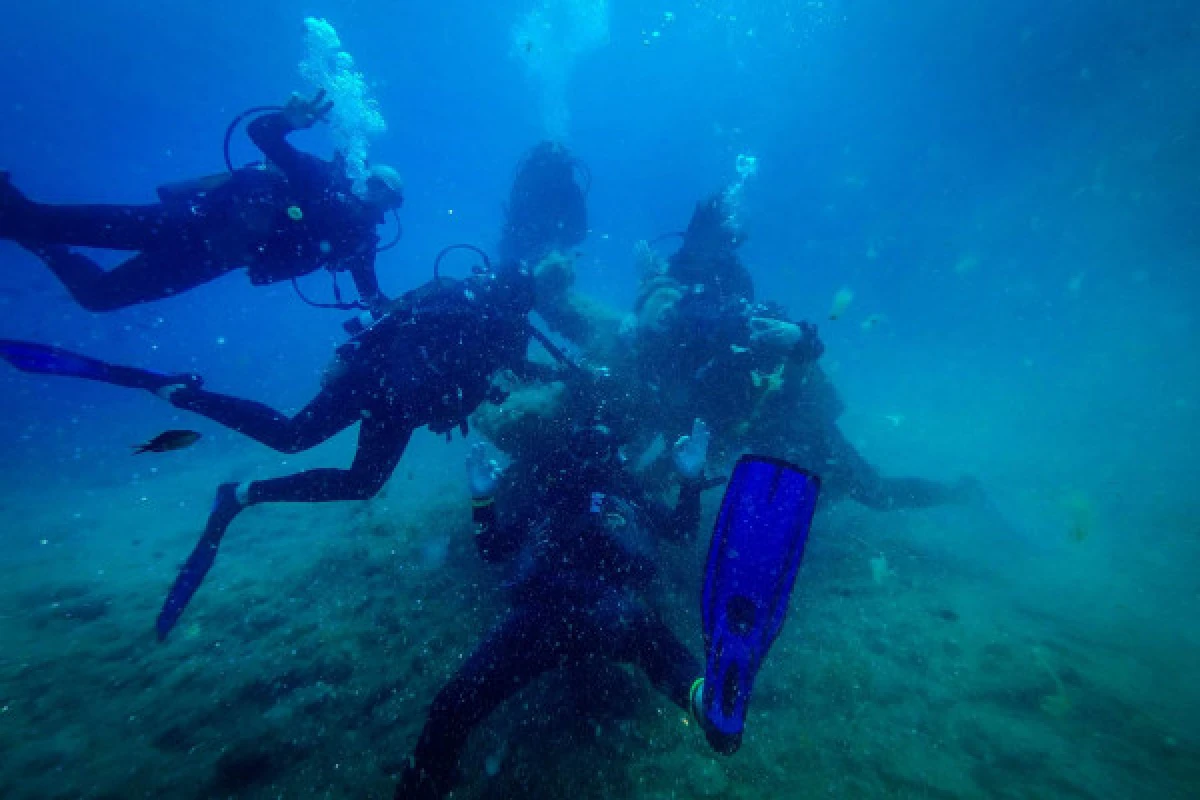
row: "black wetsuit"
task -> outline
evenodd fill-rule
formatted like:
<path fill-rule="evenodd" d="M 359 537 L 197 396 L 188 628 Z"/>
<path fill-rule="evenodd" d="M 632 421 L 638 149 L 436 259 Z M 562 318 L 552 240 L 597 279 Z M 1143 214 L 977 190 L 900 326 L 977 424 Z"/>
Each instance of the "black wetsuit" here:
<path fill-rule="evenodd" d="M 700 488 L 695 484 L 682 486 L 677 507 L 671 510 L 645 496 L 624 472 L 611 476 L 605 484 L 592 483 L 578 474 L 517 462 L 505 477 L 506 491 L 500 492 L 501 514 L 493 504 L 475 507 L 476 546 L 485 560 L 514 564 L 513 608 L 505 620 L 492 630 L 433 702 L 410 765 L 405 770 L 396 798 L 438 798 L 450 791 L 456 781 L 459 757 L 473 728 L 503 702 L 541 674 L 560 667 L 577 668 L 599 660 L 633 663 L 643 670 L 655 686 L 681 708 L 688 709 L 691 684 L 702 674 L 700 664 L 642 597 L 655 573 L 657 538 L 686 539 L 694 535 L 700 512 Z"/>
<path fill-rule="evenodd" d="M 877 510 L 929 507 L 962 500 L 962 487 L 924 478 L 884 476 L 858 452 L 836 423 L 845 406 L 817 360 L 823 349 L 812 328 L 789 353 L 763 353 L 752 341 L 751 318 L 758 317 L 788 321 L 780 309 L 738 300 L 724 300 L 706 291 L 697 293 L 685 286 L 683 295 L 664 329 L 643 334 L 637 346 L 637 365 L 644 406 L 652 418 L 651 425 L 670 439 L 687 432 L 696 415 L 710 422 L 716 430 L 731 433 L 739 449 L 777 453 L 798 463 L 818 465 L 828 494 L 846 496 Z M 740 424 L 745 429 L 732 433 Z"/>
<path fill-rule="evenodd" d="M 716 194 L 697 204 L 678 250 L 669 257 L 667 274 L 681 284 L 699 288 L 714 303 L 729 305 L 742 301 L 749 303 L 755 299 L 752 278 L 736 253 L 745 241 L 745 235 L 728 216 L 729 211 L 722 194 Z"/>
<path fill-rule="evenodd" d="M 309 449 L 360 421 L 358 448 L 350 469 L 312 469 L 291 476 L 252 482 L 249 489 L 249 502 L 315 502 L 364 499 L 375 495 L 389 479 L 413 431 L 424 425 L 439 433 L 466 426 L 466 418 L 488 397 L 493 373 L 503 368 L 523 371 L 529 334 L 522 309 L 498 309 L 486 303 L 486 296 L 472 291 L 468 283 L 441 278 L 396 300 L 393 311 L 339 350 L 338 363 L 320 392 L 297 414 L 290 417 L 256 402 L 190 386 L 174 391 L 170 400 L 176 407 L 197 413 L 281 452 L 293 453 Z"/>
<path fill-rule="evenodd" d="M 160 188 L 161 202 L 143 205 L 50 205 L 27 201 L 10 186 L 4 186 L 5 200 L 0 206 L 0 237 L 11 239 L 40 256 L 81 306 L 92 311 L 107 311 L 165 298 L 193 288 L 244 266 L 253 284 L 266 284 L 301 276 L 323 267 L 350 272 L 362 298 L 372 307 L 383 303 L 373 265 L 383 213 L 358 199 L 339 165 L 296 150 L 286 138 L 294 130 L 280 112 L 257 117 L 248 127 L 248 134 L 266 156 L 269 164 L 244 167 L 233 173 Z M 138 252 L 134 256 L 108 272 L 68 245 Z"/>

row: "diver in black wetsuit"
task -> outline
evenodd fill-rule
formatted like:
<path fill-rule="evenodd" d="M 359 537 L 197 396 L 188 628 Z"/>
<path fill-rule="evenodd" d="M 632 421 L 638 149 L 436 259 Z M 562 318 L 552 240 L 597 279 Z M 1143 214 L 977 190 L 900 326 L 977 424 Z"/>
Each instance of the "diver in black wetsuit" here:
<path fill-rule="evenodd" d="M 683 286 L 702 287 L 705 303 L 728 306 L 754 302 L 754 290 L 752 278 L 737 253 L 746 241 L 745 231 L 732 223 L 724 195 L 719 193 L 708 197 L 697 204 L 678 250 L 668 258 L 666 274 Z"/>
<path fill-rule="evenodd" d="M 697 205 L 679 250 L 643 280 L 635 311 L 638 317 L 634 352 L 642 405 L 648 412 L 650 425 L 669 436 L 677 435 L 695 413 L 709 421 L 720 448 L 736 452 L 755 451 L 772 452 L 799 463 L 818 465 L 829 493 L 846 495 L 873 509 L 919 508 L 975 499 L 980 489 L 971 478 L 952 484 L 916 477 L 885 477 L 860 454 L 837 425 L 843 403 L 818 362 L 825 349 L 813 324 L 789 322 L 784 309 L 772 303 L 755 303 L 752 278 L 736 253 L 746 236 L 732 220 L 723 196 L 717 193 Z"/>
<path fill-rule="evenodd" d="M 249 124 L 248 133 L 268 161 L 229 173 L 159 188 L 160 202 L 146 205 L 53 205 L 31 202 L 12 185 L 6 173 L 0 173 L 0 238 L 11 239 L 41 258 L 80 305 L 89 311 L 110 311 L 179 294 L 245 266 L 253 284 L 262 285 L 305 275 L 319 268 L 350 272 L 365 304 L 375 310 L 385 305 L 373 267 L 379 238 L 375 231 L 387 211 L 402 206 L 402 183 L 393 169 L 374 166 L 360 197 L 339 165 L 299 151 L 286 141 L 291 132 L 311 127 L 333 107 L 321 91 L 309 102 L 294 95 L 283 110 L 262 115 Z M 136 255 L 108 272 L 68 246 L 137 251 Z"/>
<path fill-rule="evenodd" d="M 514 565 L 512 609 L 433 700 L 427 721 L 395 795 L 400 800 L 433 800 L 450 792 L 457 780 L 458 759 L 473 728 L 503 702 L 541 674 L 562 667 L 583 667 L 598 660 L 633 663 L 643 670 L 654 685 L 680 707 L 696 715 L 703 692 L 702 666 L 643 598 L 657 570 L 656 540 L 688 541 L 696 532 L 709 434 L 705 425 L 696 419 L 692 434 L 678 440 L 673 456 L 681 481 L 678 502 L 673 510 L 650 498 L 623 466 L 617 438 L 608 427 L 595 422 L 577 426 L 564 436 L 548 438 L 541 458 L 519 458 L 504 474 L 498 503 L 491 500 L 500 476 L 481 445 L 475 445 L 467 461 L 473 499 L 476 547 L 486 561 Z"/>
<path fill-rule="evenodd" d="M 562 145 L 551 142 L 542 142 L 535 146 L 518 166 L 505 208 L 504 223 L 498 248 L 501 261 L 515 261 L 532 267 L 553 251 L 566 253 L 584 241 L 588 231 L 586 195 L 589 188 L 587 168 Z"/>
<path fill-rule="evenodd" d="M 361 423 L 356 455 L 350 469 L 312 469 L 287 477 L 220 486 L 204 532 L 171 591 L 157 623 L 160 638 L 167 635 L 212 564 L 220 542 L 230 523 L 246 506 L 272 502 L 318 502 L 368 499 L 382 488 L 402 456 L 412 431 L 423 426 L 448 435 L 456 427 L 466 431 L 466 418 L 486 399 L 497 399 L 490 379 L 504 367 L 529 377 L 545 377 L 546 370 L 525 360 L 531 330 L 526 315 L 534 303 L 533 279 L 527 270 L 512 266 L 475 274 L 464 281 L 439 278 L 397 299 L 384 316 L 341 348 L 319 394 L 292 418 L 253 401 L 206 391 L 196 376 L 172 375 L 113 365 L 37 343 L 0 340 L 0 357 L 25 372 L 76 377 L 155 392 L 178 408 L 197 413 L 279 451 L 293 453 L 313 447 L 355 423 Z"/>

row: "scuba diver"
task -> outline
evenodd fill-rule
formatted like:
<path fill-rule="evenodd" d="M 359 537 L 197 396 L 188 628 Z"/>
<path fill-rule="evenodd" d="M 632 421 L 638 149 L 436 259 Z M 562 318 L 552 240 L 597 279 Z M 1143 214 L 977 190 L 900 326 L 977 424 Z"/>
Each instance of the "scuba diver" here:
<path fill-rule="evenodd" d="M 552 252 L 557 251 L 565 254 L 584 241 L 588 232 L 586 196 L 590 186 L 590 174 L 583 162 L 571 155 L 563 145 L 547 141 L 538 144 L 529 152 L 518 166 L 504 211 L 504 221 L 498 248 L 500 261 L 525 263 L 531 268 Z"/>
<path fill-rule="evenodd" d="M 538 285 L 538 304 L 536 312 L 549 328 L 577 345 L 586 346 L 595 331 L 584 313 L 589 304 L 570 288 L 574 281 L 579 246 L 587 237 L 587 197 L 590 187 L 590 173 L 586 165 L 562 145 L 543 141 L 527 152 L 516 168 L 504 211 L 498 246 L 501 258 L 526 264 L 533 272 Z"/>
<path fill-rule="evenodd" d="M 160 187 L 158 203 L 141 205 L 54 205 L 32 202 L 12 184 L 8 173 L 0 173 L 0 238 L 11 239 L 41 259 L 82 308 L 96 312 L 111 311 L 180 294 L 244 266 L 253 285 L 261 285 L 297 278 L 321 268 L 350 272 L 366 308 L 379 311 L 387 303 L 379 288 L 374 266 L 378 237 L 375 228 L 384 222 L 385 211 L 401 208 L 404 188 L 396 171 L 387 166 L 372 166 L 361 193 L 357 195 L 338 158 L 329 162 L 298 150 L 287 141 L 288 134 L 314 126 L 333 106 L 321 90 L 309 101 L 294 94 L 284 108 L 257 116 L 247 127 L 248 135 L 268 160 L 201 179 Z M 108 272 L 70 246 L 137 252 L 132 257 Z"/>
<path fill-rule="evenodd" d="M 697 720 L 714 750 L 727 756 L 738 750 L 754 675 L 779 629 L 803 551 L 820 481 L 804 472 L 802 487 L 777 462 L 759 459 L 766 471 L 737 466 L 713 535 L 702 603 L 708 666 L 703 667 L 645 599 L 657 574 L 657 541 L 691 541 L 699 523 L 701 491 L 715 484 L 703 477 L 710 434 L 701 419 L 673 447 L 673 459 L 681 485 L 674 509 L 649 497 L 624 466 L 619 437 L 596 418 L 544 440 L 540 458 L 519 458 L 502 474 L 481 443 L 474 446 L 466 460 L 477 549 L 486 562 L 512 564 L 512 608 L 437 695 L 395 796 L 404 800 L 432 800 L 447 795 L 457 783 L 460 756 L 474 727 L 505 701 L 542 674 L 559 668 L 586 669 L 602 661 L 631 663 L 642 669 L 655 687 Z"/>
<path fill-rule="evenodd" d="M 754 302 L 754 290 L 752 278 L 736 252 L 746 241 L 746 233 L 733 222 L 724 193 L 717 193 L 699 202 L 695 208 L 687 229 L 681 234 L 682 244 L 667 260 L 666 275 L 681 285 L 701 288 L 696 294 L 703 294 L 708 303 L 726 305 Z"/>
<path fill-rule="evenodd" d="M 697 205 L 679 250 L 666 260 L 657 259 L 645 270 L 632 325 L 634 367 L 643 396 L 641 405 L 655 417 L 647 424 L 670 437 L 678 434 L 693 413 L 708 419 L 721 449 L 775 451 L 796 462 L 820 465 L 827 489 L 878 510 L 925 507 L 969 500 L 978 496 L 978 486 L 969 478 L 952 485 L 918 477 L 885 477 L 858 452 L 836 424 L 844 406 L 818 362 L 825 349 L 813 324 L 791 322 L 783 308 L 771 303 L 755 303 L 752 279 L 735 251 L 746 238 L 729 214 L 719 193 Z"/>
<path fill-rule="evenodd" d="M 527 270 L 509 265 L 459 280 L 435 276 L 434 280 L 398 298 L 377 322 L 340 347 L 318 394 L 292 418 L 254 401 L 207 391 L 198 376 L 162 373 L 110 364 L 53 347 L 0 339 L 0 357 L 19 370 L 33 373 L 69 376 L 151 391 L 178 408 L 196 413 L 282 453 L 307 451 L 355 423 L 360 423 L 357 451 L 349 469 L 312 469 L 288 476 L 219 486 L 202 538 L 180 572 L 156 623 L 160 640 L 167 636 L 213 563 L 223 535 L 236 516 L 247 507 L 265 503 L 358 500 L 370 498 L 382 488 L 401 459 L 412 431 L 423 426 L 448 436 L 455 427 L 466 433 L 467 416 L 486 400 L 501 400 L 491 383 L 493 373 L 506 368 L 525 375 L 541 375 L 525 358 L 532 329 L 525 315 L 533 306 L 533 280 Z"/>

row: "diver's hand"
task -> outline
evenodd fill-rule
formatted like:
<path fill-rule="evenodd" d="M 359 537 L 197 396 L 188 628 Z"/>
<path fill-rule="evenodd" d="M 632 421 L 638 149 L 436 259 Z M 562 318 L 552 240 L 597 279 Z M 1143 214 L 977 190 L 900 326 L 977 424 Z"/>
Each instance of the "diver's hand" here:
<path fill-rule="evenodd" d="M 764 346 L 780 350 L 789 350 L 801 340 L 803 332 L 799 326 L 786 321 L 756 316 L 748 320 L 751 333 L 750 340 L 752 346 Z"/>
<path fill-rule="evenodd" d="M 494 494 L 498 480 L 503 470 L 494 459 L 489 459 L 486 445 L 480 442 L 473 445 L 468 455 L 466 462 L 470 492 L 473 499 L 478 500 L 490 497 Z"/>
<path fill-rule="evenodd" d="M 816 362 L 824 352 L 824 346 L 819 337 L 816 326 L 805 321 L 798 324 L 766 317 L 752 317 L 749 322 L 751 333 L 751 345 L 790 353 L 792 357 L 804 362 Z"/>
<path fill-rule="evenodd" d="M 676 442 L 673 449 L 673 459 L 676 469 L 682 478 L 687 481 L 696 481 L 703 477 L 711 435 L 708 426 L 702 419 L 695 418 L 691 434 L 682 436 Z"/>
<path fill-rule="evenodd" d="M 281 113 L 292 128 L 298 130 L 310 128 L 319 121 L 333 108 L 334 102 L 325 100 L 326 93 L 324 89 L 319 89 L 311 100 L 306 100 L 301 94 L 293 93 Z"/>

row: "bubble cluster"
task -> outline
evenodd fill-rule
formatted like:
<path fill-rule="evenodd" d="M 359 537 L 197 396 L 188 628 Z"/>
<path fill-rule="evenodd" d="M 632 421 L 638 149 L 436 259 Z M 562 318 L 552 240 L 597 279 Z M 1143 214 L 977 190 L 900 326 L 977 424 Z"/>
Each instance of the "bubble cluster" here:
<path fill-rule="evenodd" d="M 512 30 L 513 55 L 523 62 L 531 79 L 537 86 L 541 97 L 544 132 L 548 138 L 561 141 L 567 138 L 570 118 L 567 96 L 569 81 L 580 58 L 609 42 L 610 11 L 608 0 L 544 0 L 540 4 L 525 14 Z"/>
<path fill-rule="evenodd" d="M 735 170 L 738 177 L 724 190 L 724 204 L 728 214 L 730 223 L 736 228 L 738 224 L 746 182 L 758 173 L 758 158 L 750 154 L 743 153 L 738 155 L 735 162 Z"/>
<path fill-rule="evenodd" d="M 300 76 L 315 88 L 324 90 L 334 105 L 329 117 L 334 146 L 344 159 L 347 176 L 354 182 L 354 190 L 360 194 L 364 191 L 367 174 L 367 160 L 370 141 L 386 131 L 386 123 L 362 73 L 356 70 L 353 57 L 342 49 L 341 41 L 334 27 L 324 19 L 309 17 L 304 20 L 306 55 L 299 65 Z"/>

